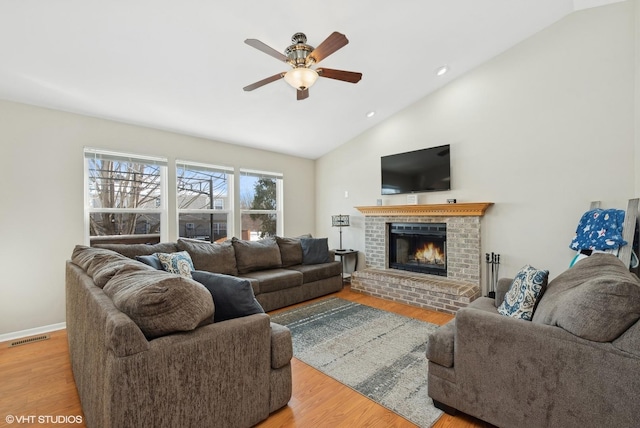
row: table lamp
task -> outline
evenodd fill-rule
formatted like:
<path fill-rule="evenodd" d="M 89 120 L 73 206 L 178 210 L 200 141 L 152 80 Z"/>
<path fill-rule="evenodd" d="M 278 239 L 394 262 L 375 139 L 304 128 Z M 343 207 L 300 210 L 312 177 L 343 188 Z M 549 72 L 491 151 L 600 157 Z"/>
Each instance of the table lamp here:
<path fill-rule="evenodd" d="M 340 237 L 340 243 L 339 250 L 343 250 L 342 243 L 342 227 L 346 227 L 350 226 L 349 221 L 349 215 L 332 215 L 332 226 L 335 227 L 339 227 Z"/>

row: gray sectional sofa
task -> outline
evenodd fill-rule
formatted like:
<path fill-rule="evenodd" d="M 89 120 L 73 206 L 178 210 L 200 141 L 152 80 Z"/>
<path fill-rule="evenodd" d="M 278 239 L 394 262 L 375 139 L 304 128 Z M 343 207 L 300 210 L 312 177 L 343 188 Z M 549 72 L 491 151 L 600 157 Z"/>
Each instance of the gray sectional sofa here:
<path fill-rule="evenodd" d="M 71 365 L 87 426 L 104 428 L 149 426 L 158 427 L 192 426 L 221 427 L 249 427 L 267 418 L 269 414 L 286 405 L 291 397 L 291 372 L 292 344 L 290 332 L 286 327 L 273 323 L 264 312 L 342 289 L 341 263 L 330 261 L 330 254 L 302 250 L 300 240 L 280 238 L 254 243 L 233 240 L 219 245 L 187 240 L 151 245 L 103 244 L 103 248 L 77 246 L 66 266 L 66 316 Z M 159 254 L 176 254 L 187 250 L 196 270 L 187 276 L 157 269 L 148 261 Z"/>
<path fill-rule="evenodd" d="M 140 244 L 95 244 L 97 248 L 110 249 L 133 259 L 137 256 L 148 255 L 159 252 L 170 253 L 180 251 L 188 251 L 196 270 L 225 274 L 247 279 L 251 284 L 256 298 L 266 312 L 342 290 L 341 265 L 328 250 L 325 239 L 273 237 L 258 241 L 247 241 L 234 238 L 222 243 L 212 243 L 188 239 L 180 239 L 175 243 L 164 243 L 152 245 Z M 314 252 L 316 244 L 324 249 L 328 253 Z M 302 247 L 301 242 L 308 242 L 309 246 Z"/>
<path fill-rule="evenodd" d="M 427 346 L 429 395 L 437 406 L 451 413 L 458 410 L 500 427 L 580 427 L 638 427 L 640 417 L 640 282 L 616 257 L 606 254 L 594 254 L 578 263 L 552 280 L 537 304 L 531 322 L 498 314 L 497 310 L 512 280 L 500 280 L 496 300 L 482 297 L 457 312 L 455 319 L 439 328 L 431 335 Z"/>

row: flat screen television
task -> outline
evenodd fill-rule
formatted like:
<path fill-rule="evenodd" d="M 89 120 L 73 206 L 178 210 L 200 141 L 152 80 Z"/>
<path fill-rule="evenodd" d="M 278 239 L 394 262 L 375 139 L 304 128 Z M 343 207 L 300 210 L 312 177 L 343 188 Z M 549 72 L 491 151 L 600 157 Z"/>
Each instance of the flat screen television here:
<path fill-rule="evenodd" d="M 450 190 L 450 145 L 444 145 L 381 157 L 381 195 L 387 195 Z"/>

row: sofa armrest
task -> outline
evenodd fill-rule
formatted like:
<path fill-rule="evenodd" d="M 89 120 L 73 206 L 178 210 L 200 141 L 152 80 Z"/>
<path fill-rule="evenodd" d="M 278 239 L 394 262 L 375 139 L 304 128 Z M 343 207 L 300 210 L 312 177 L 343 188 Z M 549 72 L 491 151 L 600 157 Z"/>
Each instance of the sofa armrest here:
<path fill-rule="evenodd" d="M 609 343 L 596 343 L 577 337 L 558 327 L 534 323 L 471 308 L 462 308 L 457 313 L 454 352 L 454 364 L 458 394 L 453 407 L 499 426 L 588 426 L 590 421 L 602 421 L 604 415 L 616 414 L 618 420 L 631 417 L 638 408 L 637 400 L 630 391 L 639 391 L 640 377 L 634 375 L 620 376 L 620 373 L 634 373 L 640 360 L 617 350 Z"/>
<path fill-rule="evenodd" d="M 426 356 L 429 361 L 449 368 L 453 366 L 454 354 L 455 322 L 455 318 L 447 323 L 437 328 L 428 338 Z"/>
<path fill-rule="evenodd" d="M 285 326 L 271 322 L 271 366 L 274 370 L 285 366 L 290 363 L 291 359 L 293 358 L 292 341 L 290 330 Z"/>
<path fill-rule="evenodd" d="M 267 314 L 257 314 L 233 319 L 200 327 L 193 331 L 160 337 L 149 342 L 150 350 L 119 359 L 113 354 L 108 355 L 106 368 L 96 371 L 95 376 L 104 376 L 108 380 L 105 389 L 105 403 L 97 403 L 106 409 L 105 420 L 93 424 L 106 427 L 131 426 L 155 426 L 159 427 L 180 426 L 251 426 L 266 418 L 269 414 L 271 358 L 271 338 L 270 319 Z"/>

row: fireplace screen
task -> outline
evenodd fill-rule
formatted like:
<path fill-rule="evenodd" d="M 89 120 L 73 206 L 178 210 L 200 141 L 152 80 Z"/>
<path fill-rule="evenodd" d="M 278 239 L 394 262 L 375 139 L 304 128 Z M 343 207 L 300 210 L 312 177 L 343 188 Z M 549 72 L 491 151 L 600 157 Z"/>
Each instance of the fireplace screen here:
<path fill-rule="evenodd" d="M 391 223 L 389 229 L 389 268 L 445 276 L 447 275 L 446 249 L 446 224 L 442 223 Z"/>

